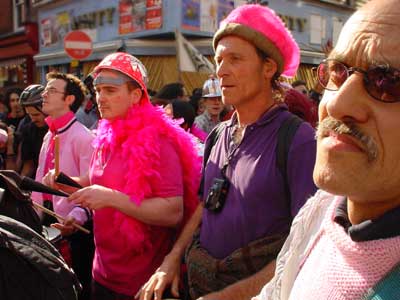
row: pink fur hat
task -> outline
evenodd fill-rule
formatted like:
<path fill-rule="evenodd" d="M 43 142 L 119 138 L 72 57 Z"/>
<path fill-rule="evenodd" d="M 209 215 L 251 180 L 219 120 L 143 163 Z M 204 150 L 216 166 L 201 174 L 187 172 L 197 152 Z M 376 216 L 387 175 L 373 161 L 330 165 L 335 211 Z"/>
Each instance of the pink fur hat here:
<path fill-rule="evenodd" d="M 295 75 L 300 61 L 300 51 L 298 46 L 291 34 L 282 21 L 275 13 L 275 12 L 267 7 L 259 5 L 242 5 L 231 12 L 220 24 L 220 26 L 214 36 L 213 43 L 214 50 L 216 49 L 220 39 L 228 35 L 236 35 L 250 42 L 265 53 L 277 63 L 279 73 L 287 77 L 291 77 Z"/>

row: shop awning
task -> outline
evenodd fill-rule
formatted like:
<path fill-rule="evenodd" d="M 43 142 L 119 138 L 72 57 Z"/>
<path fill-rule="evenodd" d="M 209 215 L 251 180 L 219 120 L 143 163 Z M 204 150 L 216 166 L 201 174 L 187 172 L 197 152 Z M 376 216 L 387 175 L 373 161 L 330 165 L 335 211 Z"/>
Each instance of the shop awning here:
<path fill-rule="evenodd" d="M 8 47 L 2 48 L 0 46 L 0 58 L 1 60 L 13 58 L 15 57 L 28 56 L 34 55 L 36 53 L 29 44 L 28 42 L 24 42 L 24 43 L 19 44 Z"/>

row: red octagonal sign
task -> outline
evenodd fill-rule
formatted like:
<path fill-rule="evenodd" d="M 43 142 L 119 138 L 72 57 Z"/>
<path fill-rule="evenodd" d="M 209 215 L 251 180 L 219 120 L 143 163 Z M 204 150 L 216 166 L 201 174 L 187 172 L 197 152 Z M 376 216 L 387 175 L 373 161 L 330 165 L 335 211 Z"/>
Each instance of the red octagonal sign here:
<path fill-rule="evenodd" d="M 72 31 L 67 34 L 64 38 L 64 48 L 66 52 L 72 59 L 81 60 L 86 58 L 91 55 L 93 47 L 92 45 L 92 41 L 88 34 L 82 31 L 76 30 L 77 31 Z"/>

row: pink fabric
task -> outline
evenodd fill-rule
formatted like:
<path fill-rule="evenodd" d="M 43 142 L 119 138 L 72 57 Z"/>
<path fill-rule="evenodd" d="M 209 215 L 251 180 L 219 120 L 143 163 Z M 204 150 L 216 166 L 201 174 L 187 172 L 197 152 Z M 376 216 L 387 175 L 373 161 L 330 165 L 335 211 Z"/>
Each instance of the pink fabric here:
<path fill-rule="evenodd" d="M 94 211 L 94 218 L 95 228 L 94 232 L 96 248 L 93 267 L 93 276 L 96 281 L 116 292 L 129 295 L 133 295 L 149 278 L 154 272 L 170 249 L 175 231 L 169 228 L 163 227 L 148 226 L 147 240 L 153 245 L 146 251 L 138 255 L 134 245 L 125 243 L 126 231 L 113 231 L 112 216 L 117 212 L 111 208 L 107 208 Z M 171 197 L 183 195 L 183 181 L 179 158 L 171 144 L 165 139 L 160 139 L 160 145 L 161 151 L 160 180 L 152 183 L 153 197 Z M 98 150 L 91 163 L 90 176 L 92 184 L 97 184 L 121 191 L 124 190 L 125 182 L 121 176 L 121 172 L 128 172 L 122 167 L 125 163 L 125 157 L 119 152 L 102 151 L 104 155 L 102 160 L 106 163 L 103 170 L 100 161 Z"/>
<path fill-rule="evenodd" d="M 6 131 L 2 129 L 0 129 L 0 143 L 6 143 L 8 139 L 8 135 L 7 131 Z"/>
<path fill-rule="evenodd" d="M 92 142 L 94 137 L 88 129 L 80 123 L 76 121 L 68 130 L 59 134 L 60 152 L 60 170 L 69 176 L 82 176 L 88 173 L 91 156 L 93 152 Z M 82 225 L 87 219 L 86 212 L 82 209 L 67 201 L 66 197 L 51 196 L 53 203 L 54 211 L 63 217 L 72 216 Z M 41 182 L 44 175 L 47 173 L 45 169 L 46 157 L 49 151 L 52 135 L 49 131 L 44 137 L 42 146 L 39 157 L 39 165 L 36 174 L 36 181 Z M 34 192 L 32 194 L 32 200 L 40 204 L 43 204 L 43 194 Z M 61 130 L 69 126 L 73 119 L 63 127 L 57 129 Z M 43 215 L 41 211 L 38 211 L 39 215 Z"/>
<path fill-rule="evenodd" d="M 114 155 L 119 155 L 122 160 L 116 162 L 120 172 L 113 175 L 109 183 L 106 178 L 102 183 L 106 186 L 112 184 L 120 191 L 130 196 L 132 200 L 138 205 L 143 201 L 156 195 L 175 196 L 177 191 L 174 184 L 168 184 L 162 188 L 164 180 L 172 181 L 176 180 L 181 181 L 183 187 L 184 209 L 184 224 L 191 215 L 198 204 L 197 194 L 200 178 L 200 168 L 201 162 L 197 155 L 193 138 L 166 115 L 163 110 L 142 101 L 142 105 L 136 105 L 130 109 L 125 117 L 113 121 L 101 120 L 98 129 L 98 135 L 94 143 L 98 152 L 102 149 L 104 163 Z M 165 229 L 147 225 L 118 211 L 109 208 L 95 212 L 94 218 L 96 246 L 96 255 L 93 273 L 96 279 L 105 286 L 118 292 L 130 295 L 136 292 L 140 284 L 150 276 L 160 262 L 161 257 L 165 255 L 170 248 L 170 239 L 166 238 Z M 94 166 L 96 160 L 94 157 L 90 175 L 91 183 L 100 182 Z M 179 165 L 174 162 L 174 156 L 179 157 Z M 168 148 L 174 149 L 175 156 Z M 181 171 L 182 179 L 178 176 Z"/>
<path fill-rule="evenodd" d="M 267 7 L 259 5 L 242 5 L 232 11 L 220 24 L 220 28 L 229 23 L 241 24 L 249 27 L 263 34 L 268 39 L 278 48 L 282 55 L 284 60 L 284 65 L 282 75 L 289 76 L 293 76 L 295 75 L 300 62 L 300 51 L 298 46 L 288 29 L 286 29 L 285 25 L 279 17 L 275 13 L 275 12 Z"/>
<path fill-rule="evenodd" d="M 343 227 L 333 221 L 334 215 L 334 211 L 339 201 L 334 201 L 328 210 L 327 215 L 317 236 L 302 266 L 296 279 L 290 295 L 290 300 L 305 299 L 336 300 L 348 300 L 359 299 L 400 261 L 400 237 L 360 242 L 354 242 L 346 233 Z"/>
<path fill-rule="evenodd" d="M 60 117 L 55 119 L 50 116 L 48 116 L 45 120 L 49 128 L 51 134 L 49 146 L 48 145 L 46 156 L 44 171 L 46 175 L 49 170 L 54 169 L 54 161 L 55 157 L 54 153 L 55 147 L 55 136 L 58 130 L 66 126 L 74 117 L 74 112 L 70 111 Z M 51 200 L 51 195 L 43 194 L 43 199 Z"/>
<path fill-rule="evenodd" d="M 67 125 L 74 117 L 74 113 L 71 111 L 68 112 L 59 118 L 55 118 L 55 119 L 50 116 L 48 116 L 45 120 L 48 126 L 50 131 L 54 134 L 59 130 Z"/>
<path fill-rule="evenodd" d="M 198 128 L 194 123 L 190 129 L 190 133 L 196 137 L 203 143 L 204 143 L 207 137 L 207 133 L 202 130 L 199 128 Z"/>

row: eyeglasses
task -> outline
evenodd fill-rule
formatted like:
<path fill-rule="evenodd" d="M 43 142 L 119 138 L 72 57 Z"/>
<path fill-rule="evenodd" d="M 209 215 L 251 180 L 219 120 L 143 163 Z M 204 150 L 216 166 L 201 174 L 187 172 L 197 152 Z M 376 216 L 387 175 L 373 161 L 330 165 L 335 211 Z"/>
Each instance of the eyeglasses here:
<path fill-rule="evenodd" d="M 317 70 L 317 77 L 320 84 L 327 90 L 334 91 L 338 91 L 345 81 L 355 72 L 363 73 L 363 81 L 364 87 L 369 95 L 375 99 L 382 102 L 391 103 L 400 101 L 400 70 L 392 68 L 388 66 L 379 65 L 375 66 L 370 66 L 366 71 L 359 68 L 349 67 L 339 61 L 331 59 L 323 60 Z"/>
<path fill-rule="evenodd" d="M 63 91 L 58 91 L 57 89 L 53 88 L 45 88 L 42 93 L 42 94 L 46 94 L 47 93 L 48 95 L 52 95 L 57 93 L 61 94 L 65 94 L 65 92 Z"/>

